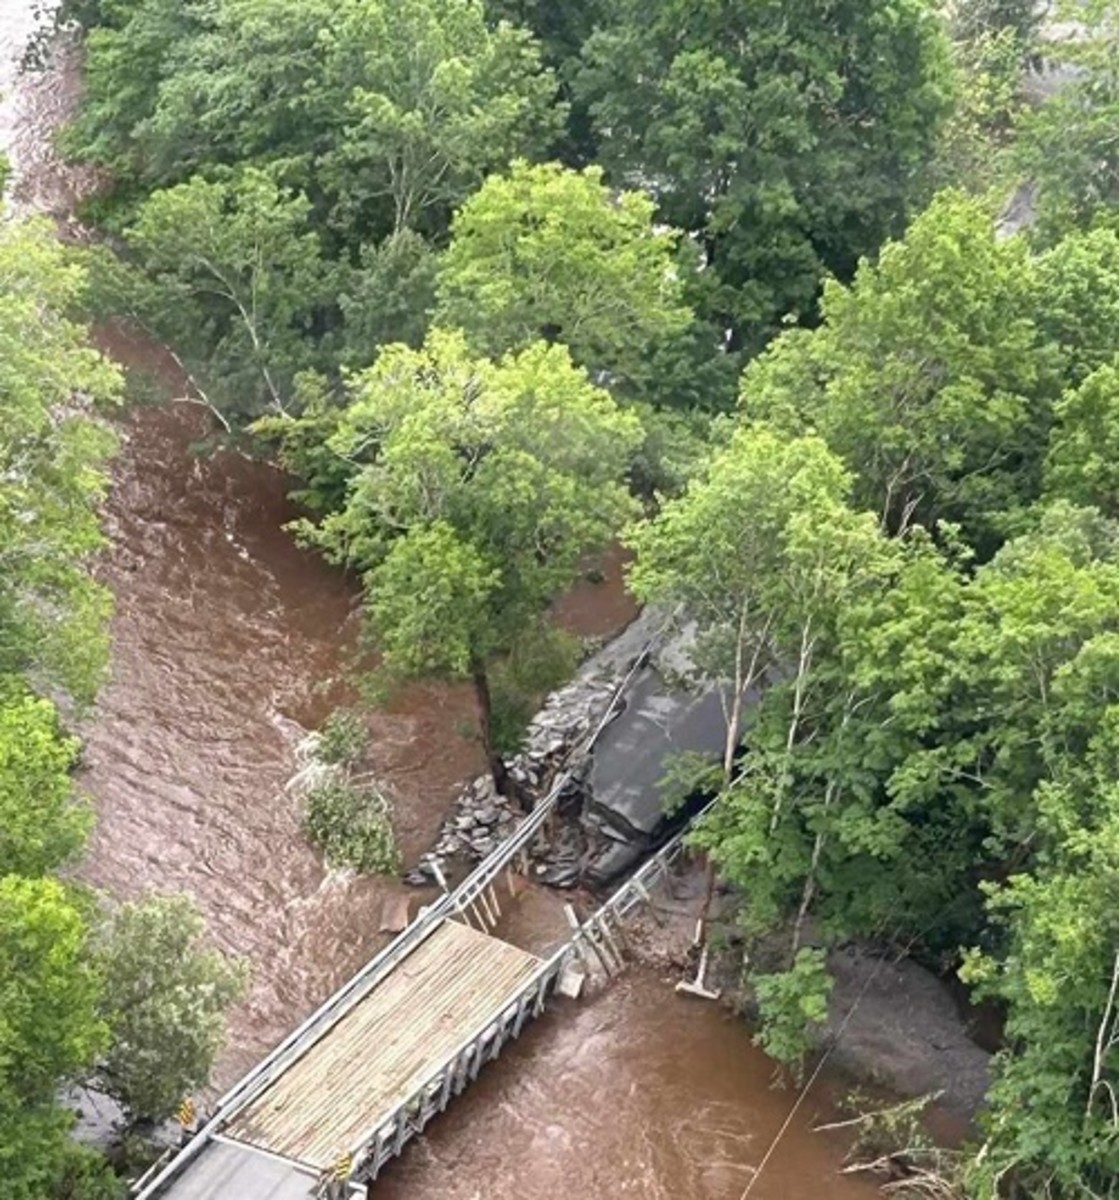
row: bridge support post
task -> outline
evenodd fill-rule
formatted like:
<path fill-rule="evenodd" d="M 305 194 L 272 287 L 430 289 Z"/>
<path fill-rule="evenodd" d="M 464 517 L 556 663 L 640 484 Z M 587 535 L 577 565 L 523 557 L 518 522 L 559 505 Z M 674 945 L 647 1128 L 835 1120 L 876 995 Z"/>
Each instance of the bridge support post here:
<path fill-rule="evenodd" d="M 405 1108 L 401 1108 L 398 1113 L 396 1126 L 393 1143 L 393 1156 L 399 1155 L 408 1137 L 409 1129 L 409 1122 L 407 1112 Z"/>
<path fill-rule="evenodd" d="M 484 1054 L 484 1043 L 480 1036 L 472 1047 L 473 1051 L 469 1061 L 469 1079 L 476 1080 L 482 1065 Z"/>
<path fill-rule="evenodd" d="M 513 1025 L 513 1036 L 518 1038 L 528 1013 L 530 998 L 529 994 L 525 993 L 520 998 L 518 1002 L 516 1014 Z"/>
<path fill-rule="evenodd" d="M 621 969 L 624 964 L 624 957 L 615 938 L 609 927 L 607 916 L 603 914 L 598 917 L 595 924 L 604 942 L 608 947 L 615 961 L 617 970 Z"/>

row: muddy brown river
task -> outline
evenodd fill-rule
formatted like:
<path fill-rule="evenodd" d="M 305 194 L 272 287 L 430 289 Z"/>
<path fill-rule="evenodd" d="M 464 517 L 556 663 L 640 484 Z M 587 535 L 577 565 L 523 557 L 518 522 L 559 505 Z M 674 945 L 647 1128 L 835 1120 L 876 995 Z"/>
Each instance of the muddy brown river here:
<path fill-rule="evenodd" d="M 280 526 L 291 514 L 279 472 L 228 453 L 200 459 L 190 445 L 207 432 L 207 414 L 189 402 L 135 410 L 121 420 L 123 439 L 105 520 L 111 543 L 99 570 L 116 597 L 112 674 L 88 727 L 83 785 L 95 801 L 99 821 L 81 874 L 89 882 L 122 899 L 150 890 L 189 892 L 199 903 L 216 944 L 251 960 L 252 992 L 235 1013 L 216 1083 L 227 1085 L 353 972 L 383 941 L 380 911 L 399 883 L 327 871 L 300 834 L 297 806 L 284 789 L 298 740 L 349 693 L 344 677 L 355 632 L 353 584 L 292 544 Z M 715 1006 L 681 998 L 655 973 L 634 971 L 597 997 L 548 1013 L 383 1175 L 373 1193 L 387 1200 L 549 1200 L 565 1193 L 586 1200 L 739 1200 L 792 1101 L 791 1092 L 772 1088 L 772 1065 L 752 1046 L 747 1028 Z M 410 690 L 373 720 L 375 761 L 399 795 L 398 826 L 406 855 L 423 851 L 438 825 L 455 784 L 478 768 L 478 748 L 460 732 L 470 704 L 461 690 L 425 686 Z M 73 65 L 31 81 L 17 79 L 13 59 L 33 25 L 31 0 L 0 0 L 0 142 L 15 151 L 17 210 L 65 218 L 84 181 L 62 170 L 50 148 L 50 133 L 77 92 Z M 832 1112 L 824 1089 L 809 1098 L 750 1195 L 754 1200 L 851 1200 L 876 1194 L 867 1183 L 838 1175 L 844 1145 L 810 1130 L 814 1116 Z M 563 623 L 582 635 L 606 633 L 632 614 L 613 558 L 604 584 L 582 586 L 560 606 Z M 102 330 L 100 344 L 123 364 L 155 371 L 175 386 L 174 367 L 159 350 L 115 330 Z"/>

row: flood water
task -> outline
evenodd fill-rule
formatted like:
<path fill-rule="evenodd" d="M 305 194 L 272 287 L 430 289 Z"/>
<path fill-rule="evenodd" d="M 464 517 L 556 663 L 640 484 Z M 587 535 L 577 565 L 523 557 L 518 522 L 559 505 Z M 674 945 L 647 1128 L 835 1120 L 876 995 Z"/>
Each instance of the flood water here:
<path fill-rule="evenodd" d="M 111 543 L 99 570 L 116 597 L 112 675 L 87 729 L 83 785 L 95 802 L 99 821 L 81 874 L 118 899 L 151 890 L 188 892 L 198 900 L 216 944 L 251 960 L 252 992 L 232 1016 L 230 1042 L 217 1071 L 219 1085 L 229 1084 L 382 945 L 381 909 L 400 884 L 327 871 L 300 834 L 296 803 L 284 790 L 299 739 L 349 694 L 345 674 L 355 631 L 353 584 L 292 544 L 280 525 L 291 515 L 280 473 L 230 453 L 200 459 L 190 447 L 208 431 L 206 413 L 187 402 L 136 409 L 121 420 L 123 440 L 105 520 Z M 713 1005 L 678 997 L 653 973 L 634 972 L 591 1001 L 571 1002 L 544 1017 L 387 1171 L 373 1191 L 386 1200 L 542 1200 L 567 1192 L 584 1200 L 739 1200 L 793 1098 L 771 1087 L 772 1070 L 741 1024 Z M 458 782 L 478 769 L 478 749 L 461 731 L 471 708 L 461 689 L 414 687 L 373 721 L 375 763 L 398 795 L 398 827 L 407 856 L 425 849 Z M 50 147 L 50 132 L 77 90 L 73 65 L 31 82 L 16 79 L 13 63 L 32 25 L 30 0 L 0 0 L 0 139 L 15 151 L 17 208 L 66 218 L 85 182 L 61 169 Z M 870 1185 L 837 1175 L 843 1145 L 809 1130 L 824 1095 L 809 1099 L 750 1195 L 755 1200 L 870 1197 Z M 603 585 L 584 584 L 560 606 L 563 623 L 582 636 L 602 635 L 633 613 L 618 584 L 620 561 L 613 556 Z M 117 330 L 102 330 L 100 344 L 123 364 L 157 372 L 180 395 L 186 391 L 165 355 Z"/>

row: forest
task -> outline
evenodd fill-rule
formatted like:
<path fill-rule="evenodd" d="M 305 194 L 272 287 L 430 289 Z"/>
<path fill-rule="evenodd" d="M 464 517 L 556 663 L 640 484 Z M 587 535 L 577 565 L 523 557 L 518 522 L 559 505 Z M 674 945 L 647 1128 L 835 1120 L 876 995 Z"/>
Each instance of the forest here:
<path fill-rule="evenodd" d="M 208 1072 L 241 971 L 200 947 L 195 914 L 130 905 L 110 915 L 66 874 L 93 821 L 71 778 L 80 747 L 69 730 L 107 670 L 109 597 L 93 575 L 117 409 L 132 389 L 89 344 L 89 321 L 124 318 L 175 350 L 221 442 L 282 463 L 304 513 L 291 535 L 362 580 L 364 624 L 392 679 L 457 678 L 473 687 L 484 754 L 500 787 L 510 738 L 498 686 L 504 666 L 541 638 L 548 611 L 594 549 L 622 540 L 634 596 L 696 624 L 696 666 L 731 695 L 722 762 L 680 765 L 719 800 L 695 836 L 739 898 L 744 981 L 757 998 L 762 1046 L 795 1065 L 828 992 L 827 949 L 857 938 L 907 952 L 999 1012 L 1003 1035 L 979 1132 L 944 1184 L 962 1198 L 1119 1196 L 1119 4 L 1112 0 L 832 0 L 568 0 L 64 0 L 57 26 L 83 43 L 84 98 L 59 144 L 102 181 L 81 215 L 101 232 L 95 246 L 64 247 L 36 222 L 0 226 L 0 1168 L 12 1200 L 105 1200 L 120 1193 L 104 1165 L 69 1143 L 59 1083 L 94 1076 L 136 1117 L 162 1117 Z M 158 1062 L 166 1029 L 180 1030 L 189 1061 Z"/>

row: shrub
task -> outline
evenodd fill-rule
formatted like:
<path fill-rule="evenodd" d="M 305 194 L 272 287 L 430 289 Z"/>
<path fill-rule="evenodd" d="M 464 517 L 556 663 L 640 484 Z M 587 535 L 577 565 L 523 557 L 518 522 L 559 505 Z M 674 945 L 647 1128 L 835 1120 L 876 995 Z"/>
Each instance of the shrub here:
<path fill-rule="evenodd" d="M 327 719 L 319 731 L 319 740 L 315 755 L 320 762 L 331 765 L 353 765 L 364 753 L 368 739 L 367 730 L 360 716 L 351 709 L 336 709 Z"/>
<path fill-rule="evenodd" d="M 378 789 L 337 777 L 318 783 L 307 792 L 304 822 L 308 836 L 324 853 L 329 863 L 350 865 L 361 871 L 392 873 L 400 868 L 400 859 L 392 826 L 390 801 Z"/>
<path fill-rule="evenodd" d="M 802 948 L 798 953 L 791 969 L 778 973 L 754 976 L 752 980 L 762 1025 L 754 1040 L 767 1054 L 792 1068 L 799 1077 L 804 1058 L 813 1046 L 814 1032 L 826 1021 L 828 1000 L 833 982 L 826 968 L 824 951 L 817 949 Z"/>
<path fill-rule="evenodd" d="M 247 964 L 208 947 L 204 920 L 191 899 L 184 895 L 152 896 L 121 906 L 110 918 L 103 932 L 100 956 L 105 983 L 101 1007 L 111 1030 L 111 1043 L 99 1069 L 99 1085 L 122 1104 L 133 1120 L 166 1118 L 185 1096 L 208 1082 L 211 1069 L 225 1038 L 225 1012 L 244 994 L 247 982 Z"/>

